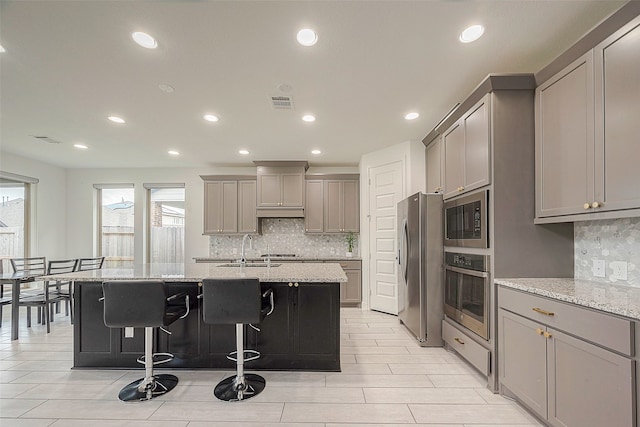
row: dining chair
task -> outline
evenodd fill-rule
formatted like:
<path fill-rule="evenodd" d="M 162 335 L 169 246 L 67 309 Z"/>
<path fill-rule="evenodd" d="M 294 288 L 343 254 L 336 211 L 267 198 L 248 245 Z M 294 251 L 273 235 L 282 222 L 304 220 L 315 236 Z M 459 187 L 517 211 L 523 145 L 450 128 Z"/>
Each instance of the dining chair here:
<path fill-rule="evenodd" d="M 80 258 L 78 264 L 76 271 L 80 271 L 93 270 L 101 269 L 103 265 L 105 257 L 96 257 L 94 258 Z"/>
<path fill-rule="evenodd" d="M 65 301 L 65 313 L 67 316 L 71 315 L 71 323 L 73 323 L 73 282 L 68 280 L 50 280 L 44 285 L 48 287 L 48 299 L 52 302 L 48 304 L 50 310 L 49 317 L 50 321 L 53 321 L 54 317 L 53 307 L 56 306 L 56 313 L 58 313 L 60 302 Z M 70 273 L 76 271 L 79 259 L 69 259 L 67 260 L 57 260 L 49 261 L 47 267 L 47 275 L 54 275 L 64 273 Z"/>
<path fill-rule="evenodd" d="M 49 329 L 48 321 L 44 321 L 47 316 L 43 316 L 45 304 L 44 301 L 44 294 L 49 292 L 44 292 L 44 284 L 42 289 L 36 287 L 24 293 L 20 298 L 18 305 L 27 307 L 27 327 L 31 327 L 31 307 L 37 307 L 38 323 L 46 323 Z M 28 273 L 36 276 L 40 276 L 46 274 L 47 268 L 46 257 L 28 257 L 24 258 L 15 258 L 9 259 L 14 273 Z M 40 281 L 34 282 L 34 284 L 43 283 Z"/>

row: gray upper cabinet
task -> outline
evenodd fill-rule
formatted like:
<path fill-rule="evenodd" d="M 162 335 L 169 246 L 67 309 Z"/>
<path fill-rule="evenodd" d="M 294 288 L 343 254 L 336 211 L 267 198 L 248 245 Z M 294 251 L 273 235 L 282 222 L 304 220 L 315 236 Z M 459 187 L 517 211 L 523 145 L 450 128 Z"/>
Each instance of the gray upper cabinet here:
<path fill-rule="evenodd" d="M 307 180 L 305 183 L 306 187 L 305 196 L 305 233 L 322 233 L 324 230 L 324 204 L 323 189 L 324 185 L 322 180 Z"/>
<path fill-rule="evenodd" d="M 640 132 L 640 24 L 640 16 L 612 34 L 576 61 L 540 86 L 536 92 L 536 216 L 540 222 L 557 222 L 581 219 L 611 218 L 628 216 L 627 209 L 640 209 L 640 170 L 637 166 L 637 160 L 640 156 L 640 145 L 637 141 Z"/>
<path fill-rule="evenodd" d="M 238 233 L 255 233 L 257 230 L 256 205 L 256 180 L 242 180 L 238 182 Z"/>
<path fill-rule="evenodd" d="M 593 199 L 593 71 L 592 53 L 589 52 L 570 65 L 536 90 L 536 136 L 537 216 L 550 216 L 580 213 L 589 208 Z"/>
<path fill-rule="evenodd" d="M 304 184 L 305 168 L 301 166 L 284 167 L 272 166 L 257 166 L 257 207 L 277 207 L 300 208 L 304 207 Z"/>
<path fill-rule="evenodd" d="M 324 180 L 324 232 L 359 232 L 359 180 Z"/>
<path fill-rule="evenodd" d="M 640 144 L 638 140 L 640 133 L 640 16 L 596 46 L 594 50 L 596 84 L 595 89 L 595 194 L 593 201 L 600 205 L 595 210 L 614 210 L 640 207 L 640 169 L 637 164 L 640 157 Z"/>
<path fill-rule="evenodd" d="M 443 160 L 442 139 L 441 137 L 437 137 L 436 139 L 429 143 L 426 149 L 426 191 L 430 193 L 441 193 L 443 190 L 443 183 L 442 174 L 443 170 L 442 165 Z"/>
<path fill-rule="evenodd" d="M 447 199 L 484 186 L 490 184 L 490 95 L 487 94 L 444 133 L 443 137 L 444 149 L 444 198 Z"/>
<path fill-rule="evenodd" d="M 205 193 L 204 234 L 211 234 L 234 233 L 238 233 L 238 185 L 237 181 L 205 181 L 204 185 Z"/>
<path fill-rule="evenodd" d="M 204 181 L 204 235 L 221 234 L 255 233 L 257 229 L 256 208 L 256 179 L 240 179 L 248 177 L 242 176 L 231 176 L 227 177 L 210 175 L 202 177 Z"/>

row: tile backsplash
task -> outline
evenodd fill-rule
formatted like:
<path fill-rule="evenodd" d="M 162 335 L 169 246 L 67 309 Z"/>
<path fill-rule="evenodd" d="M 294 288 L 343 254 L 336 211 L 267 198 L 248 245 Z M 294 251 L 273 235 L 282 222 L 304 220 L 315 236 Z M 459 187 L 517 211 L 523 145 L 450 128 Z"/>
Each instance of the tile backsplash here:
<path fill-rule="evenodd" d="M 319 258 L 344 257 L 347 250 L 346 233 L 334 234 L 304 234 L 304 219 L 298 218 L 278 218 L 276 219 L 262 219 L 262 235 L 252 234 L 251 249 L 247 240 L 245 250 L 246 258 L 255 258 L 267 252 L 267 244 L 272 254 L 293 254 L 306 257 Z M 210 236 L 210 250 L 209 257 L 234 259 L 239 257 L 242 240 L 242 236 Z M 356 232 L 356 240 L 354 250 L 354 256 L 358 256 L 359 252 L 358 234 Z"/>
<path fill-rule="evenodd" d="M 640 287 L 640 218 L 623 218 L 623 219 L 576 222 L 574 226 L 575 278 Z M 627 281 L 612 278 L 613 270 L 611 263 L 618 261 L 627 262 Z M 605 260 L 605 278 L 593 276 L 593 260 Z"/>

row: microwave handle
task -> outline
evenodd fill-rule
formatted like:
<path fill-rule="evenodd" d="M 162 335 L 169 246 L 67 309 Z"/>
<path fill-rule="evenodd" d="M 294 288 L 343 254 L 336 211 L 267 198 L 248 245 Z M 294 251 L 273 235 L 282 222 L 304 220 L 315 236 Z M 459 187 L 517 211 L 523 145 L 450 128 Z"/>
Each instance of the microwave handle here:
<path fill-rule="evenodd" d="M 486 278 L 490 276 L 488 272 L 484 272 L 466 269 L 461 268 L 452 266 L 446 266 L 445 269 L 451 271 L 459 273 L 476 277 Z"/>

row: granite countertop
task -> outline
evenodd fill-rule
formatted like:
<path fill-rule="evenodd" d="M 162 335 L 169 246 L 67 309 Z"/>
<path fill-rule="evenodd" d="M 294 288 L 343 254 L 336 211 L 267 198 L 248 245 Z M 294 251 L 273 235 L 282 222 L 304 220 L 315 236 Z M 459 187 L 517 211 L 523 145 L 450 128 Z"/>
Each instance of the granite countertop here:
<path fill-rule="evenodd" d="M 225 267 L 215 264 L 202 263 L 152 264 L 137 264 L 130 268 L 104 268 L 100 270 L 92 270 L 46 276 L 42 276 L 41 280 L 64 280 L 87 281 L 160 279 L 168 282 L 198 282 L 205 278 L 257 278 L 262 282 L 302 282 L 325 283 L 348 282 L 346 275 L 338 263 L 283 263 L 279 265 L 274 260 L 271 267 Z"/>
<path fill-rule="evenodd" d="M 275 256 L 271 258 L 271 262 L 286 261 L 346 261 L 353 260 L 360 261 L 361 257 L 355 257 L 337 256 L 333 257 L 329 256 L 319 257 L 312 256 L 276 257 Z M 195 257 L 192 259 L 196 262 L 234 262 L 240 257 L 236 255 L 235 259 L 232 257 Z M 246 257 L 247 261 L 256 262 L 262 262 L 266 257 Z"/>
<path fill-rule="evenodd" d="M 495 279 L 494 282 L 499 285 L 570 303 L 628 317 L 640 321 L 640 288 L 569 278 L 509 278 L 507 279 Z"/>

